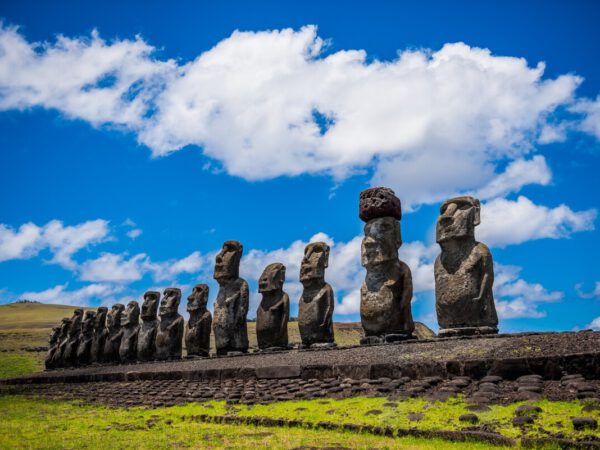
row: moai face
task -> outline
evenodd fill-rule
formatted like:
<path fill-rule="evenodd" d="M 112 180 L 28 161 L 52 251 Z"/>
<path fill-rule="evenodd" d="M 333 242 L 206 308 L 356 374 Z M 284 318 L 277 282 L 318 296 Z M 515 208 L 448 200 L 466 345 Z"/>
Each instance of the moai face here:
<path fill-rule="evenodd" d="M 82 332 L 86 334 L 92 333 L 94 328 L 95 320 L 95 312 L 91 311 L 86 311 L 83 318 L 82 327 Z"/>
<path fill-rule="evenodd" d="M 160 303 L 160 318 L 175 317 L 178 313 L 178 309 L 181 297 L 181 290 L 177 288 L 166 288 L 163 293 L 163 297 Z"/>
<path fill-rule="evenodd" d="M 111 311 L 107 314 L 106 321 L 106 327 L 110 330 L 116 330 L 120 328 L 121 318 L 122 313 L 124 310 L 124 305 L 120 304 L 116 304 L 112 306 Z"/>
<path fill-rule="evenodd" d="M 58 342 L 61 331 L 61 327 L 59 326 L 57 327 L 53 327 L 50 335 L 49 344 L 51 346 L 55 345 Z"/>
<path fill-rule="evenodd" d="M 68 318 L 63 318 L 61 323 L 60 330 L 60 338 L 63 339 L 67 337 L 72 321 Z"/>
<path fill-rule="evenodd" d="M 438 243 L 453 239 L 467 237 L 474 237 L 474 227 L 480 223 L 480 201 L 468 195 L 447 200 L 440 208 L 440 215 L 437 222 L 436 231 L 436 239 Z"/>
<path fill-rule="evenodd" d="M 71 324 L 69 332 L 70 335 L 74 336 L 78 335 L 81 330 L 81 325 L 83 317 L 83 310 L 81 309 L 76 309 L 73 314 L 73 315 L 71 319 Z"/>
<path fill-rule="evenodd" d="M 365 236 L 362 241 L 361 262 L 364 267 L 373 267 L 378 265 L 398 258 L 398 250 L 401 245 L 400 223 L 393 217 L 382 217 L 370 220 L 364 227 Z"/>
<path fill-rule="evenodd" d="M 99 331 L 106 327 L 106 319 L 108 311 L 107 307 L 102 306 L 97 309 L 95 316 L 94 323 L 94 328 Z"/>
<path fill-rule="evenodd" d="M 160 293 L 156 291 L 149 291 L 144 294 L 144 300 L 141 309 L 141 316 L 142 320 L 147 321 L 151 321 L 157 319 L 157 314 L 160 296 Z"/>
<path fill-rule="evenodd" d="M 320 242 L 315 242 L 307 245 L 305 249 L 303 258 L 300 269 L 300 282 L 316 279 L 324 279 L 325 275 L 325 270 L 328 266 L 330 248 L 326 243 Z"/>
<path fill-rule="evenodd" d="M 139 323 L 140 309 L 138 303 L 135 301 L 130 301 L 128 304 L 126 309 L 124 313 L 121 317 L 121 326 L 133 325 L 137 325 Z"/>
<path fill-rule="evenodd" d="M 214 279 L 218 282 L 226 281 L 231 279 L 235 279 L 239 277 L 239 266 L 241 257 L 243 252 L 243 245 L 237 241 L 226 241 L 223 245 L 221 252 L 216 256 L 216 260 L 214 272 Z"/>
<path fill-rule="evenodd" d="M 284 265 L 280 263 L 274 263 L 267 266 L 264 270 L 259 280 L 259 292 L 263 293 L 275 291 L 280 291 L 283 289 L 283 285 L 285 281 L 285 273 L 286 269 Z"/>
<path fill-rule="evenodd" d="M 187 311 L 191 313 L 201 310 L 205 310 L 208 301 L 209 291 L 209 287 L 205 284 L 199 284 L 193 287 L 192 293 L 188 296 Z"/>

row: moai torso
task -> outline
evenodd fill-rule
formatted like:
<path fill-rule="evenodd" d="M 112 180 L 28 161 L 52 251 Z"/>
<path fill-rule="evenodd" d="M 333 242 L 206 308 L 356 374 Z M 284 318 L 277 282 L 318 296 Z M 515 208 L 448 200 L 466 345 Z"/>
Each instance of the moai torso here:
<path fill-rule="evenodd" d="M 108 311 L 106 307 L 102 306 L 97 309 L 94 321 L 94 329 L 93 338 L 90 355 L 90 359 L 92 363 L 100 363 L 104 362 L 104 349 L 106 338 L 108 334 L 106 327 L 106 319 Z"/>
<path fill-rule="evenodd" d="M 494 303 L 492 288 L 493 284 L 493 265 L 492 256 L 487 246 L 476 241 L 474 237 L 474 227 L 479 224 L 480 208 L 479 201 L 471 197 L 456 197 L 445 202 L 442 206 L 436 229 L 437 240 L 442 250 L 441 254 L 437 257 L 434 270 L 435 276 L 436 308 L 441 336 L 497 333 L 498 320 Z"/>
<path fill-rule="evenodd" d="M 210 337 L 212 322 L 212 315 L 207 309 L 207 304 L 209 292 L 209 287 L 205 284 L 199 284 L 194 287 L 192 292 L 188 299 L 187 311 L 190 315 L 187 330 L 185 336 L 186 349 L 188 356 L 209 356 L 210 350 Z"/>
<path fill-rule="evenodd" d="M 59 336 L 55 351 L 52 357 L 52 361 L 51 363 L 53 368 L 57 368 L 64 367 L 63 354 L 69 339 L 68 332 L 72 321 L 68 318 L 63 318 L 61 323 L 61 327 Z"/>
<path fill-rule="evenodd" d="M 65 366 L 76 366 L 78 363 L 77 356 L 83 316 L 83 309 L 76 309 L 71 319 L 71 323 L 68 334 L 68 339 L 64 349 L 63 358 L 63 362 Z"/>
<path fill-rule="evenodd" d="M 247 321 L 247 315 L 249 303 L 249 291 L 247 282 L 239 277 L 239 265 L 243 250 L 242 245 L 236 241 L 228 241 L 224 243 L 223 248 L 216 258 L 214 277 L 219 284 L 219 290 L 214 307 L 213 333 L 214 332 L 217 354 L 222 355 L 232 352 L 247 352 L 248 348 Z"/>
<path fill-rule="evenodd" d="M 333 315 L 335 302 L 333 289 L 325 280 L 325 270 L 328 265 L 330 247 L 324 242 L 315 242 L 306 246 L 300 270 L 300 281 L 303 285 L 303 291 L 299 301 L 298 324 L 302 342 L 305 347 L 334 344 Z"/>
<path fill-rule="evenodd" d="M 259 281 L 259 292 L 262 293 L 262 300 L 257 310 L 256 323 L 256 329 L 258 345 L 260 349 L 276 348 L 286 348 L 288 347 L 289 296 L 282 290 L 285 279 L 285 266 L 279 263 L 274 263 L 266 267 Z"/>
<path fill-rule="evenodd" d="M 144 301 L 141 310 L 141 315 L 142 323 L 139 328 L 137 343 L 137 359 L 140 361 L 150 361 L 155 359 L 156 347 L 156 336 L 159 323 L 157 317 L 157 313 L 160 297 L 160 293 L 156 291 L 149 291 L 144 294 Z"/>
<path fill-rule="evenodd" d="M 52 330 L 49 341 L 49 345 L 46 357 L 45 358 L 45 369 L 49 369 L 53 368 L 53 358 L 59 345 L 59 342 L 61 327 L 54 327 Z"/>
<path fill-rule="evenodd" d="M 182 357 L 182 343 L 184 327 L 184 320 L 182 316 L 178 314 L 178 308 L 181 297 L 181 290 L 177 288 L 166 288 L 163 293 L 163 297 L 160 304 L 160 320 L 156 336 L 156 349 L 155 358 L 159 360 L 177 359 Z"/>
<path fill-rule="evenodd" d="M 94 326 L 95 312 L 91 311 L 86 311 L 83 318 L 77 353 L 77 360 L 79 365 L 88 365 L 91 361 L 91 354 L 94 335 Z"/>
<path fill-rule="evenodd" d="M 370 343 L 399 340 L 410 338 L 414 330 L 411 308 L 412 294 L 412 276 L 409 267 L 398 258 L 398 250 L 401 245 L 400 221 L 401 215 L 400 202 L 391 189 L 385 188 L 373 188 L 362 192 L 360 196 L 360 216 L 366 223 L 364 230 L 365 236 L 362 242 L 361 253 L 361 261 L 367 272 L 361 291 L 361 303 L 360 307 L 361 321 L 366 337 L 362 343 Z"/>
<path fill-rule="evenodd" d="M 106 327 L 107 333 L 104 346 L 103 359 L 104 362 L 119 362 L 119 351 L 121 336 L 121 317 L 124 310 L 124 305 L 120 304 L 115 304 L 108 313 L 106 319 Z"/>
<path fill-rule="evenodd" d="M 119 358 L 121 362 L 134 362 L 137 358 L 137 345 L 139 326 L 140 307 L 136 301 L 132 301 L 128 303 L 127 308 L 121 318 L 121 335 L 119 351 Z"/>

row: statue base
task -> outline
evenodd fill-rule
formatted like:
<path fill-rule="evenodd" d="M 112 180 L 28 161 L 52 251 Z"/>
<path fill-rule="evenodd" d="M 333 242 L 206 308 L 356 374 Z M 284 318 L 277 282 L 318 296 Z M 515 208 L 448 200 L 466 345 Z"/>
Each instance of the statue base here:
<path fill-rule="evenodd" d="M 373 345 L 385 343 L 401 342 L 406 340 L 415 339 L 413 335 L 409 334 L 395 333 L 397 334 L 388 334 L 381 336 L 367 336 L 360 339 L 360 345 Z"/>
<path fill-rule="evenodd" d="M 255 350 L 254 353 L 269 353 L 274 352 L 287 351 L 292 349 L 292 347 L 288 345 L 289 346 L 284 347 L 280 346 L 269 347 Z"/>
<path fill-rule="evenodd" d="M 319 349 L 336 348 L 338 344 L 334 343 L 325 342 L 323 343 L 313 343 L 309 345 L 303 344 L 301 344 L 297 347 L 300 349 Z"/>
<path fill-rule="evenodd" d="M 479 327 L 466 327 L 446 328 L 442 328 L 439 330 L 438 337 L 470 336 L 479 335 L 498 334 L 498 328 L 489 326 L 481 326 Z"/>

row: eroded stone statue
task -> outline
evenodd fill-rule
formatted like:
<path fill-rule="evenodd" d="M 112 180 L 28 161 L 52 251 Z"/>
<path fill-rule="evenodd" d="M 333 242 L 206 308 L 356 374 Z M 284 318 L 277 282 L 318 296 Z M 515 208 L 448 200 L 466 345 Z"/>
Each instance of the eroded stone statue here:
<path fill-rule="evenodd" d="M 59 340 L 61 332 L 61 326 L 56 326 L 58 327 L 53 327 L 50 336 L 49 340 L 49 344 L 47 354 L 45 358 L 45 368 L 49 369 L 53 368 L 53 358 L 55 353 L 59 346 L 60 341 Z"/>
<path fill-rule="evenodd" d="M 447 200 L 441 207 L 436 229 L 436 239 L 441 248 L 441 254 L 437 257 L 434 270 L 435 276 L 436 309 L 441 336 L 483 334 L 497 333 L 498 318 L 495 307 L 492 290 L 494 273 L 492 256 L 487 246 L 475 240 L 474 229 L 480 222 L 480 202 L 473 197 L 463 196 Z"/>
<path fill-rule="evenodd" d="M 119 351 L 119 358 L 121 362 L 133 362 L 137 360 L 137 342 L 138 338 L 140 310 L 139 305 L 136 301 L 130 301 L 124 313 L 121 317 L 121 335 Z"/>
<path fill-rule="evenodd" d="M 177 313 L 181 298 L 181 290 L 177 288 L 168 288 L 164 290 L 162 299 L 160 303 L 160 320 L 156 336 L 156 349 L 155 358 L 158 360 L 177 359 L 181 358 L 182 352 L 182 343 L 184 327 L 184 320 L 182 316 Z"/>
<path fill-rule="evenodd" d="M 209 293 L 209 287 L 205 284 L 199 284 L 194 287 L 190 296 L 188 297 L 187 310 L 190 315 L 185 340 L 187 352 L 188 356 L 209 356 L 210 350 L 210 336 L 212 324 L 212 315 L 207 309 L 207 305 Z"/>
<path fill-rule="evenodd" d="M 409 267 L 398 258 L 398 251 L 402 243 L 400 227 L 401 211 L 400 201 L 391 189 L 380 187 L 364 190 L 360 195 L 360 218 L 367 223 L 364 228 L 365 237 L 362 242 L 361 253 L 361 261 L 367 272 L 365 280 L 361 288 L 361 321 L 366 337 L 360 342 L 364 344 L 382 342 L 391 342 L 411 338 L 414 330 L 414 324 L 411 311 L 412 291 L 412 275 Z"/>
<path fill-rule="evenodd" d="M 305 248 L 300 270 L 300 281 L 303 286 L 302 296 L 299 301 L 298 324 L 303 347 L 318 346 L 334 346 L 333 315 L 335 302 L 333 289 L 325 280 L 325 270 L 328 266 L 330 248 L 326 243 L 322 242 L 309 243 Z"/>
<path fill-rule="evenodd" d="M 64 366 L 75 366 L 78 364 L 77 355 L 83 317 L 83 309 L 76 309 L 71 319 L 71 322 L 68 333 L 68 338 L 62 357 Z"/>
<path fill-rule="evenodd" d="M 157 314 L 160 297 L 160 293 L 156 291 L 147 291 L 144 295 L 144 300 L 141 309 L 141 315 L 142 323 L 139 330 L 137 345 L 137 359 L 140 361 L 150 361 L 155 359 L 156 345 L 156 336 L 159 323 L 157 318 Z"/>
<path fill-rule="evenodd" d="M 121 304 L 115 304 L 108 313 L 106 319 L 106 324 L 107 334 L 106 336 L 103 354 L 103 362 L 119 362 L 119 351 L 121 336 L 121 317 L 125 307 Z"/>
<path fill-rule="evenodd" d="M 63 318 L 61 322 L 59 335 L 56 349 L 52 357 L 52 361 L 51 363 L 53 368 L 59 368 L 64 366 L 63 358 L 63 354 L 68 342 L 69 338 L 68 332 L 72 321 L 68 318 Z"/>
<path fill-rule="evenodd" d="M 94 335 L 91 350 L 91 363 L 100 363 L 104 361 L 104 349 L 106 338 L 108 334 L 108 330 L 106 328 L 106 319 L 108 311 L 107 307 L 102 306 L 97 308 L 94 320 Z"/>
<path fill-rule="evenodd" d="M 94 331 L 95 311 L 85 311 L 82 322 L 77 352 L 77 360 L 79 365 L 87 365 L 91 363 L 91 355 L 94 336 Z"/>
<path fill-rule="evenodd" d="M 248 349 L 247 325 L 246 321 L 249 304 L 249 291 L 247 282 L 239 277 L 239 265 L 243 250 L 242 244 L 236 241 L 226 241 L 216 259 L 214 274 L 214 279 L 219 283 L 219 289 L 214 308 L 213 330 L 218 355 L 225 355 L 230 352 L 236 353 L 240 352 L 245 353 Z"/>
<path fill-rule="evenodd" d="M 288 345 L 289 298 L 287 293 L 283 292 L 283 285 L 285 281 L 285 275 L 286 269 L 284 265 L 280 263 L 274 263 L 267 266 L 264 270 L 259 280 L 259 291 L 262 295 L 262 300 L 257 310 L 256 323 L 256 330 L 258 345 L 261 350 L 270 349 L 286 349 Z"/>

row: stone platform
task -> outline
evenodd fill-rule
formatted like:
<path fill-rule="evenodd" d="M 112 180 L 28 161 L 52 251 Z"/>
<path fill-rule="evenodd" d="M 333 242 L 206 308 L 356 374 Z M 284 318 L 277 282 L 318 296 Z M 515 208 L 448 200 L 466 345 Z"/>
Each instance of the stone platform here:
<path fill-rule="evenodd" d="M 536 374 L 547 380 L 559 380 L 566 374 L 578 374 L 589 380 L 600 379 L 600 332 L 585 331 L 581 332 L 511 334 L 409 341 L 387 344 L 316 350 L 299 350 L 163 362 L 97 366 L 49 371 L 29 376 L 0 381 L 2 385 L 104 382 L 121 382 L 163 380 L 213 381 L 269 379 L 297 379 L 301 380 L 350 379 L 354 380 L 388 378 L 394 380 L 402 378 L 413 379 L 436 376 L 445 379 L 461 376 L 476 379 L 491 375 L 499 376 L 506 380 L 514 380 L 521 376 Z"/>

